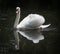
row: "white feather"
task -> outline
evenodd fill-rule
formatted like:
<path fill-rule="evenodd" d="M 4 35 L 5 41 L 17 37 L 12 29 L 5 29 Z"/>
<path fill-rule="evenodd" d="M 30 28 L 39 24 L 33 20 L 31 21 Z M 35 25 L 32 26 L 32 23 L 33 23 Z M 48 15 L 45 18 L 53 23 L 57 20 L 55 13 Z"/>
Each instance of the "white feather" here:
<path fill-rule="evenodd" d="M 49 25 L 42 25 L 38 28 L 46 28 L 50 26 L 52 24 L 47 24 Z"/>

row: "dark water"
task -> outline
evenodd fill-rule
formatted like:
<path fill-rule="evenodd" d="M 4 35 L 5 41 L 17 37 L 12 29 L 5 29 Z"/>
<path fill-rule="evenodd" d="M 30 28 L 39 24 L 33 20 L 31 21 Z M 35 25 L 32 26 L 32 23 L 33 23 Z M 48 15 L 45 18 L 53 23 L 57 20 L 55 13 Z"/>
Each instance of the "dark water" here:
<path fill-rule="evenodd" d="M 59 45 L 59 36 L 60 36 L 59 32 L 60 34 L 59 29 L 59 25 L 58 21 L 60 20 L 58 20 L 57 11 L 56 10 L 52 11 L 53 10 L 23 10 L 22 8 L 21 15 L 21 20 L 29 14 L 31 13 L 35 13 L 40 14 L 44 16 L 46 20 L 45 24 L 47 24 L 51 23 L 51 27 L 50 25 L 49 29 L 46 30 L 41 32 L 44 37 L 44 39 L 39 41 L 39 43 L 34 43 L 30 40 L 29 40 L 23 36 L 19 33 L 18 33 L 20 37 L 19 36 L 20 40 L 20 47 L 19 48 L 21 49 L 17 50 L 16 50 L 14 46 L 15 42 L 14 44 L 15 40 L 13 32 L 13 28 L 15 17 L 15 9 L 3 9 L 1 10 L 0 11 L 0 54 L 10 54 L 8 53 L 13 54 L 30 54 L 28 53 L 33 54 L 58 54 L 59 50 L 58 51 Z M 54 28 L 56 29 L 53 29 Z"/>

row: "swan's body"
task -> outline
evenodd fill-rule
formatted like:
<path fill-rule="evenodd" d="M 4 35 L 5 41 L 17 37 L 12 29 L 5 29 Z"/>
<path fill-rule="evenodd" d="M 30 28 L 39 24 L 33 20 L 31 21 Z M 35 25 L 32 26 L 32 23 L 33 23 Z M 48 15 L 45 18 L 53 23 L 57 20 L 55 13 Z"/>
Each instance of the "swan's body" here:
<path fill-rule="evenodd" d="M 37 14 L 30 14 L 22 20 L 17 26 L 17 28 L 24 28 L 33 29 L 37 28 L 45 22 L 45 21 L 44 17 Z"/>
<path fill-rule="evenodd" d="M 45 18 L 43 16 L 36 14 L 30 14 L 26 17 L 19 23 L 20 15 L 20 8 L 18 7 L 15 9 L 17 10 L 16 13 L 16 18 L 14 26 L 15 27 L 18 29 L 22 28 L 26 29 L 30 29 L 41 28 L 45 28 L 49 26 L 50 26 L 50 24 L 46 25 L 43 25 L 45 21 Z"/>

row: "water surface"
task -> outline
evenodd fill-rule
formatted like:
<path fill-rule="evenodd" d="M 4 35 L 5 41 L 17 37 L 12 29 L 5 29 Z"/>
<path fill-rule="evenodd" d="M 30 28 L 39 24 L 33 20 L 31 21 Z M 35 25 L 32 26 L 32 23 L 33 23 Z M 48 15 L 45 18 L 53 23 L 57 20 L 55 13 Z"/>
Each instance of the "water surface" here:
<path fill-rule="evenodd" d="M 40 14 L 44 16 L 46 20 L 45 24 L 51 23 L 51 26 L 49 27 L 51 30 L 48 29 L 42 32 L 36 33 L 38 32 L 33 31 L 28 32 L 27 35 L 28 37 L 29 35 L 33 36 L 34 39 L 34 37 L 36 34 L 36 38 L 35 39 L 36 39 L 38 35 L 42 35 L 40 36 L 44 38 L 41 40 L 39 39 L 38 43 L 34 43 L 34 41 L 32 41 L 33 39 L 30 39 L 30 40 L 19 33 L 18 32 L 20 40 L 19 44 L 20 42 L 20 47 L 19 48 L 21 49 L 17 50 L 16 50 L 14 46 L 15 44 L 15 40 L 13 32 L 13 26 L 15 18 L 15 9 L 5 9 L 7 10 L 4 9 L 2 10 L 0 10 L 0 52 L 2 53 L 9 54 L 7 53 L 14 54 L 20 54 L 18 53 L 25 54 L 30 54 L 28 53 L 33 54 L 54 54 L 58 52 L 59 42 L 59 38 L 60 34 L 59 33 L 59 29 L 58 24 L 59 26 L 58 21 L 59 21 L 57 15 L 57 11 L 53 10 L 55 11 L 49 10 L 23 10 L 22 8 L 21 16 L 21 20 L 20 21 L 29 14 L 31 13 L 35 13 Z M 56 28 L 57 29 L 52 29 L 52 28 Z M 34 33 L 35 32 L 35 34 Z"/>

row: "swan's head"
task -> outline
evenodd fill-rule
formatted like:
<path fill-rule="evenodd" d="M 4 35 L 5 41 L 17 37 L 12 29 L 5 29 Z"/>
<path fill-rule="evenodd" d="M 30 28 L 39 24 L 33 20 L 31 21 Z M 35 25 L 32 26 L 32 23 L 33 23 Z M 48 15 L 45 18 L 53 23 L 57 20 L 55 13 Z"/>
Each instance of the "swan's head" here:
<path fill-rule="evenodd" d="M 20 11 L 20 7 L 16 7 L 16 13 L 17 15 Z"/>

